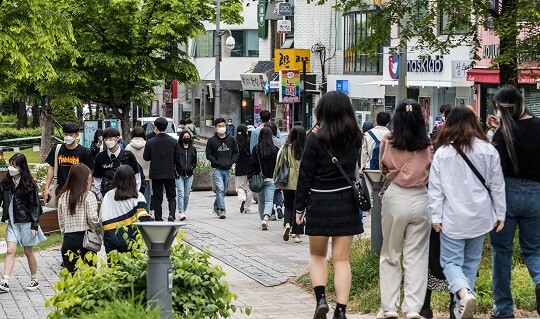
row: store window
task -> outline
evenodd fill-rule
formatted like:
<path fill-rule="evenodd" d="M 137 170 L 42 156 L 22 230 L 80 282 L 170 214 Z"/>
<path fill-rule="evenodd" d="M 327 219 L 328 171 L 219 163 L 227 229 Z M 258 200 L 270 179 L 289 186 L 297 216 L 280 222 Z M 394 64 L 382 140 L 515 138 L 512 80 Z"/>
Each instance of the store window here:
<path fill-rule="evenodd" d="M 465 8 L 457 8 L 455 11 L 450 13 L 440 10 L 439 15 L 439 34 L 465 34 L 468 30 L 468 26 L 464 23 L 462 23 L 462 19 L 458 19 L 458 17 L 465 17 L 470 16 L 470 12 Z M 451 21 L 452 18 L 455 21 Z"/>
<path fill-rule="evenodd" d="M 198 58 L 203 57 L 214 57 L 214 30 L 208 30 L 210 31 L 201 32 L 198 37 L 192 40 L 192 43 L 190 55 L 192 57 Z"/>
<path fill-rule="evenodd" d="M 369 11 L 357 12 L 352 12 L 346 15 L 344 19 L 344 46 L 345 50 L 344 59 L 344 72 L 347 73 L 374 74 L 382 74 L 383 70 L 383 46 L 380 46 L 376 56 L 371 56 L 362 51 L 357 47 L 359 43 L 372 34 L 372 30 L 369 26 L 370 21 L 373 17 L 375 12 L 374 10 L 367 10 Z"/>
<path fill-rule="evenodd" d="M 231 53 L 231 57 L 259 57 L 259 47 L 258 30 L 231 30 L 232 36 L 235 40 L 235 47 Z"/>
<path fill-rule="evenodd" d="M 412 23 L 412 30 L 415 35 L 422 35 L 432 31 L 430 25 L 425 25 L 419 22 L 426 18 L 430 13 L 428 7 L 428 0 L 413 0 L 410 2 L 411 10 L 411 14 L 409 19 Z"/>
<path fill-rule="evenodd" d="M 535 116 L 540 117 L 540 90 L 539 90 L 535 87 L 524 87 L 523 90 L 524 103 L 531 111 Z"/>

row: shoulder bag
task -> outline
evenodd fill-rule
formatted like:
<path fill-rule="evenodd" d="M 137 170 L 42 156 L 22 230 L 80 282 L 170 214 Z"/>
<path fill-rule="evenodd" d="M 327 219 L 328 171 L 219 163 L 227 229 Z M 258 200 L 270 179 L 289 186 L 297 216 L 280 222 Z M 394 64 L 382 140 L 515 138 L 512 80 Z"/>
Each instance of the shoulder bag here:
<path fill-rule="evenodd" d="M 384 181 L 383 186 L 379 193 L 379 198 L 382 205 L 382 203 L 383 199 L 385 191 L 386 191 L 392 181 L 393 180 L 387 179 Z M 395 179 L 403 170 L 411 161 L 413 157 L 416 153 L 416 152 L 417 151 L 413 152 L 405 164 L 400 168 L 398 174 L 393 178 Z"/>
<path fill-rule="evenodd" d="M 289 175 L 290 169 L 288 161 L 288 146 L 286 145 L 285 144 L 284 149 L 285 154 L 284 157 L 283 162 L 280 167 L 278 175 L 276 179 L 275 184 L 277 188 L 281 188 L 287 185 L 289 180 Z"/>
<path fill-rule="evenodd" d="M 482 184 L 488 192 L 488 193 L 491 198 L 491 192 L 489 188 L 487 186 L 484 177 L 482 176 L 463 151 L 458 147 L 455 144 L 451 143 L 451 144 L 461 156 L 465 161 Z"/>
<path fill-rule="evenodd" d="M 54 169 L 53 184 L 49 186 L 49 191 L 50 197 L 49 201 L 45 203 L 45 206 L 49 208 L 56 208 L 57 206 L 57 202 L 56 189 L 58 185 L 57 177 L 58 173 L 58 155 L 62 144 L 57 144 L 56 147 L 55 151 L 54 164 Z"/>
<path fill-rule="evenodd" d="M 102 238 L 99 231 L 95 232 L 89 229 L 87 229 L 84 236 L 82 245 L 83 247 L 84 248 L 97 253 L 101 250 L 101 247 L 103 243 Z M 84 208 L 85 216 L 85 220 L 87 220 L 87 214 L 88 214 L 87 210 L 86 197 L 85 198 L 85 210 Z"/>
<path fill-rule="evenodd" d="M 340 163 L 337 158 L 333 156 L 331 152 L 327 148 L 327 153 L 329 154 L 332 161 L 338 168 L 342 174 L 351 186 L 354 194 L 354 198 L 357 205 L 362 211 L 367 211 L 371 208 L 371 204 L 369 194 L 367 190 L 367 185 L 365 184 L 365 180 L 361 179 L 357 180 L 353 183 L 346 173 L 343 169 Z"/>
<path fill-rule="evenodd" d="M 249 187 L 251 191 L 257 193 L 261 191 L 264 187 L 264 182 L 265 176 L 263 175 L 261 162 L 259 153 L 257 150 L 257 154 L 259 163 L 260 171 L 258 174 L 254 174 L 252 175 L 250 180 L 249 181 Z"/>

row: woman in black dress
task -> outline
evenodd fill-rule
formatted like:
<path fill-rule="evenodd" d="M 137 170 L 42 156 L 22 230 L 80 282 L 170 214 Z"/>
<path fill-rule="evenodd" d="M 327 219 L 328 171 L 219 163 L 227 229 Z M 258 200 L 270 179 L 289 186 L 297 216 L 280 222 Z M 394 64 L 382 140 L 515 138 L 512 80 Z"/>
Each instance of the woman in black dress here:
<path fill-rule="evenodd" d="M 327 281 L 326 257 L 329 238 L 332 237 L 332 259 L 335 272 L 334 279 L 337 304 L 333 318 L 344 319 L 351 285 L 351 272 L 349 258 L 350 249 L 354 235 L 363 233 L 363 227 L 358 207 L 354 199 L 351 186 L 330 157 L 336 157 L 351 180 L 355 178 L 362 138 L 362 134 L 356 121 L 354 112 L 348 96 L 341 92 L 331 91 L 324 95 L 319 101 L 315 110 L 316 123 L 314 131 L 307 138 L 300 166 L 295 201 L 296 223 L 301 225 L 304 212 L 306 221 L 305 234 L 309 235 L 310 257 L 310 275 L 316 298 L 316 307 L 314 319 L 325 318 L 329 309 L 325 296 L 325 288 Z"/>

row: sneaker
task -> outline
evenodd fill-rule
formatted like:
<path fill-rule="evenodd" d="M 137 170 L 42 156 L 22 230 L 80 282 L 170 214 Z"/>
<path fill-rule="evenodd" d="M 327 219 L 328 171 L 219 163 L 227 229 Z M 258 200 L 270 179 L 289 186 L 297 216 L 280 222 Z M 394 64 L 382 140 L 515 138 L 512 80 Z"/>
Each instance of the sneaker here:
<path fill-rule="evenodd" d="M 397 319 L 398 317 L 398 313 L 395 311 L 385 311 L 381 309 L 378 313 L 376 317 L 378 318 L 376 319 L 384 319 L 382 318 L 389 319 Z"/>
<path fill-rule="evenodd" d="M 284 241 L 288 241 L 290 237 L 291 226 L 289 225 L 288 224 L 285 228 L 285 231 L 283 237 Z"/>
<path fill-rule="evenodd" d="M 0 293 L 7 292 L 11 291 L 10 290 L 9 285 L 6 281 L 3 281 L 0 285 Z"/>
<path fill-rule="evenodd" d="M 226 211 L 224 210 L 220 210 L 218 215 L 219 219 L 225 219 L 226 217 Z"/>
<path fill-rule="evenodd" d="M 275 214 L 272 214 L 269 219 L 271 221 L 276 221 L 277 219 Z"/>
<path fill-rule="evenodd" d="M 474 311 L 476 304 L 476 299 L 472 293 L 468 292 L 456 305 L 454 309 L 454 314 L 456 318 L 457 319 L 472 319 L 473 317 Z"/>
<path fill-rule="evenodd" d="M 180 222 L 181 221 L 187 220 L 185 219 L 187 218 L 185 213 L 180 213 L 179 218 Z"/>
<path fill-rule="evenodd" d="M 28 286 L 24 288 L 26 289 L 24 290 L 30 291 L 34 291 L 38 289 L 39 287 L 39 283 L 35 280 L 31 280 Z"/>
<path fill-rule="evenodd" d="M 302 241 L 300 237 L 300 235 L 295 235 L 294 240 L 295 243 L 301 243 Z"/>
<path fill-rule="evenodd" d="M 173 222 L 175 221 L 175 218 L 172 216 L 168 216 L 168 221 Z"/>
<path fill-rule="evenodd" d="M 321 298 L 317 304 L 313 319 L 326 319 L 326 314 L 328 313 L 329 309 L 329 307 L 325 298 Z"/>
<path fill-rule="evenodd" d="M 265 220 L 263 220 L 261 224 L 262 230 L 268 230 L 267 221 Z"/>
<path fill-rule="evenodd" d="M 405 314 L 404 318 L 407 319 L 420 319 L 421 317 L 421 316 L 418 312 L 414 311 L 410 311 L 406 313 Z"/>
<path fill-rule="evenodd" d="M 214 207 L 213 209 L 213 213 L 219 217 L 220 213 L 220 211 L 218 207 Z"/>
<path fill-rule="evenodd" d="M 277 218 L 281 220 L 282 219 L 284 218 L 283 209 L 281 206 L 279 206 L 276 208 L 277 214 Z"/>
<path fill-rule="evenodd" d="M 244 209 L 245 201 L 242 201 L 241 204 L 240 209 L 240 213 L 244 213 Z"/>

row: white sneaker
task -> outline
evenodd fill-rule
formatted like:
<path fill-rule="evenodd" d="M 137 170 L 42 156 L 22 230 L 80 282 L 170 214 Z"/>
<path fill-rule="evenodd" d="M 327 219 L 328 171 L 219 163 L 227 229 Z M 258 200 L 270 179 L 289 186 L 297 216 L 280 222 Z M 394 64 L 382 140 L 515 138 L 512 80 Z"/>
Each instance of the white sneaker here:
<path fill-rule="evenodd" d="M 268 230 L 267 221 L 265 220 L 263 220 L 261 224 L 262 230 Z"/>
<path fill-rule="evenodd" d="M 474 295 L 470 292 L 469 292 L 457 303 L 456 304 L 454 310 L 454 314 L 456 318 L 457 319 L 472 319 L 474 316 L 474 312 L 476 304 L 476 299 Z"/>
<path fill-rule="evenodd" d="M 30 291 L 34 291 L 38 289 L 39 287 L 39 285 L 37 281 L 35 280 L 31 280 L 31 281 L 27 287 L 25 287 L 25 290 Z"/>
<path fill-rule="evenodd" d="M 404 318 L 409 319 L 420 319 L 421 317 L 421 316 L 418 312 L 414 311 L 408 311 L 410 312 L 406 312 Z"/>
<path fill-rule="evenodd" d="M 186 218 L 187 218 L 185 213 L 180 213 L 179 216 L 179 220 L 182 221 L 186 220 Z"/>

